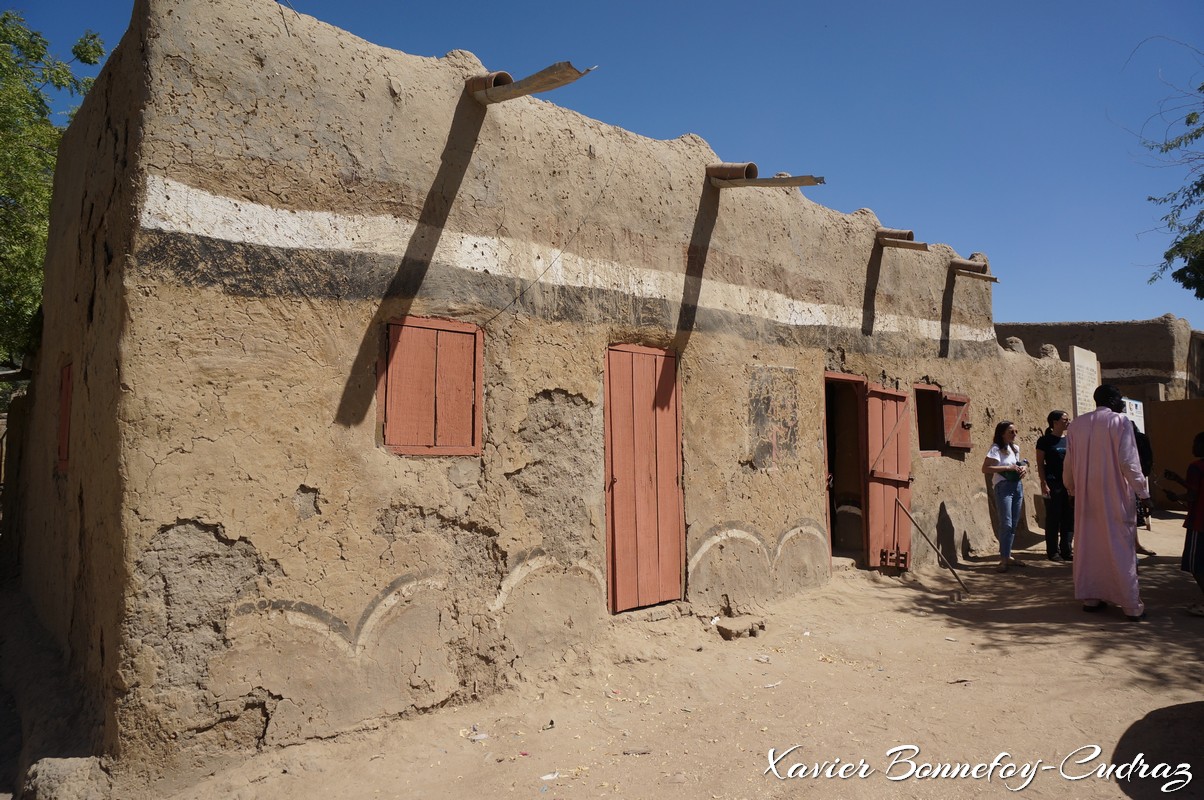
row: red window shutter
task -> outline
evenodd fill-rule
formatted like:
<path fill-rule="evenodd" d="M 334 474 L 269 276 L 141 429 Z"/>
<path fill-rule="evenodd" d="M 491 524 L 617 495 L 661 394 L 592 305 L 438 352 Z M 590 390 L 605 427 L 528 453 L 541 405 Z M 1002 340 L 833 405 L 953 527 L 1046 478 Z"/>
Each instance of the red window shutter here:
<path fill-rule="evenodd" d="M 60 472 L 65 472 L 67 468 L 69 459 L 70 423 L 70 418 L 73 388 L 72 383 L 72 365 L 68 364 L 61 368 L 60 379 L 60 396 L 56 468 Z"/>
<path fill-rule="evenodd" d="M 429 447 L 435 445 L 435 395 L 437 330 L 407 325 L 391 325 L 386 401 L 385 443 L 389 445 Z"/>
<path fill-rule="evenodd" d="M 482 360 L 483 331 L 474 324 L 445 320 L 408 317 L 389 323 L 387 355 L 378 381 L 384 446 L 393 453 L 411 455 L 478 455 L 481 451 Z"/>
<path fill-rule="evenodd" d="M 945 432 L 945 439 L 948 447 L 967 450 L 972 450 L 970 411 L 970 397 L 963 395 L 942 393 L 942 408 Z"/>
<path fill-rule="evenodd" d="M 437 371 L 435 383 L 436 432 L 435 444 L 441 447 L 468 447 L 473 444 L 474 434 L 475 366 L 476 336 L 470 333 L 439 331 L 437 339 Z"/>

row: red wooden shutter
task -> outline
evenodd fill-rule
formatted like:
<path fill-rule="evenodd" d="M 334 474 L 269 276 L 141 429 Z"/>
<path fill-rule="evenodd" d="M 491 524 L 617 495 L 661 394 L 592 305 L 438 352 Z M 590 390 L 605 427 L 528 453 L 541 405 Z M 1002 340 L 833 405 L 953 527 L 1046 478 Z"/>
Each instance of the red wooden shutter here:
<path fill-rule="evenodd" d="M 611 424 L 609 441 L 611 471 L 607 481 L 611 489 L 610 539 L 611 544 L 610 583 L 612 612 L 639 607 L 637 576 L 637 537 L 636 485 L 632 477 L 635 473 L 635 459 L 632 361 L 634 354 L 611 349 L 608 353 L 609 390 L 608 395 L 609 420 Z"/>
<path fill-rule="evenodd" d="M 963 395 L 942 393 L 942 409 L 945 431 L 945 440 L 948 447 L 968 450 L 972 449 L 971 432 L 971 426 L 969 414 L 970 406 L 970 397 Z"/>
<path fill-rule="evenodd" d="M 394 453 L 412 455 L 479 455 L 481 451 L 483 384 L 483 332 L 477 325 L 454 321 L 408 317 L 388 325 L 389 340 L 386 359 L 378 379 L 378 391 L 382 397 L 380 419 L 385 447 Z"/>
<path fill-rule="evenodd" d="M 868 536 L 867 559 L 870 567 L 908 567 L 911 535 L 910 522 L 899 506 L 910 509 L 910 427 L 907 415 L 908 395 L 876 385 L 869 385 L 867 392 L 867 448 L 870 468 L 867 484 Z"/>
<path fill-rule="evenodd" d="M 633 391 L 635 470 L 638 593 L 641 605 L 654 604 L 659 588 L 659 568 L 657 470 L 656 425 L 653 399 L 656 385 L 656 357 L 641 354 L 634 357 L 632 375 Z"/>
<path fill-rule="evenodd" d="M 472 334 L 440 330 L 437 337 L 437 374 L 435 380 L 435 443 L 441 447 L 468 447 L 473 444 L 474 434 L 475 366 L 476 337 Z"/>
<path fill-rule="evenodd" d="M 430 447 L 435 444 L 435 384 L 437 331 L 409 325 L 391 325 L 386 403 L 386 445 Z"/>
<path fill-rule="evenodd" d="M 671 354 L 657 357 L 656 384 L 654 399 L 656 431 L 658 519 L 659 571 L 658 597 L 665 600 L 678 599 L 683 596 L 684 533 L 684 512 L 682 503 L 680 405 L 676 372 L 676 357 Z"/>

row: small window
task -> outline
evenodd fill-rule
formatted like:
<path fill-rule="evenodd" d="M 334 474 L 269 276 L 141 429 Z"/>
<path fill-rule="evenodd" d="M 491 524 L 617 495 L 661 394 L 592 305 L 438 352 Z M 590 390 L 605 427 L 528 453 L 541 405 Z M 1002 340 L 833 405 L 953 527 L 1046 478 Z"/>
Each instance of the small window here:
<path fill-rule="evenodd" d="M 72 364 L 67 364 L 61 368 L 60 377 L 59 408 L 56 471 L 60 474 L 66 474 L 69 461 L 70 419 L 72 396 Z"/>
<path fill-rule="evenodd" d="M 467 323 L 425 318 L 406 317 L 387 324 L 388 343 L 385 362 L 378 383 L 378 402 L 385 448 L 394 453 L 412 455 L 479 455 L 481 451 L 482 368 L 483 332 L 478 326 Z"/>
<path fill-rule="evenodd" d="M 922 455 L 939 455 L 946 444 L 945 427 L 942 408 L 942 394 L 939 387 L 928 385 L 915 385 L 915 401 L 919 449 Z"/>
<path fill-rule="evenodd" d="M 923 384 L 915 386 L 917 427 L 919 448 L 922 456 L 936 456 L 946 449 L 972 450 L 969 410 L 970 397 L 942 391 L 939 386 Z"/>

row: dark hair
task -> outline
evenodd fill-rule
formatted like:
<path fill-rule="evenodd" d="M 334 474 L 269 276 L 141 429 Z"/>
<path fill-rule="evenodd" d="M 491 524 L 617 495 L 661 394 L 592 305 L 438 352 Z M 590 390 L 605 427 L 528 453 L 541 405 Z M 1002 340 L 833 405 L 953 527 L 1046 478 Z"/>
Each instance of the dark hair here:
<path fill-rule="evenodd" d="M 993 441 L 995 445 L 1002 449 L 1007 446 L 1003 439 L 1004 433 L 1015 424 L 1009 420 L 1004 420 L 997 424 L 994 434 Z"/>
<path fill-rule="evenodd" d="M 1120 390 L 1116 386 L 1109 384 L 1102 384 L 1093 392 L 1093 399 L 1097 406 L 1103 406 L 1118 412 L 1123 411 L 1123 396 Z"/>
<path fill-rule="evenodd" d="M 1200 458 L 1204 457 L 1204 431 L 1203 431 L 1195 435 L 1192 446 L 1192 455 L 1195 457 Z"/>
<path fill-rule="evenodd" d="M 1068 416 L 1067 412 L 1060 410 L 1052 410 L 1047 416 L 1047 422 L 1049 426 L 1045 431 L 1046 435 L 1052 435 L 1052 424 L 1055 422 L 1060 420 L 1064 417 Z"/>

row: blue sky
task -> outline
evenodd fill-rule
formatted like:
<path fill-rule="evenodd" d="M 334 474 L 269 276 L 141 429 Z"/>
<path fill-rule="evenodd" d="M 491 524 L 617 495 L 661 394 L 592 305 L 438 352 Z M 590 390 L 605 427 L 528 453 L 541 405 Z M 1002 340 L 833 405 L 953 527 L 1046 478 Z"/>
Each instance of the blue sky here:
<path fill-rule="evenodd" d="M 489 67 L 522 77 L 558 60 L 600 69 L 546 98 L 594 118 L 658 139 L 699 133 L 725 161 L 756 161 L 762 173 L 823 174 L 828 185 L 805 190 L 811 199 L 843 212 L 870 207 L 887 227 L 914 229 L 918 240 L 948 243 L 963 256 L 984 251 L 1000 279 L 994 294 L 996 321 L 1126 320 L 1176 314 L 1204 330 L 1204 303 L 1168 279 L 1146 284 L 1171 239 L 1158 229 L 1162 210 L 1145 200 L 1183 185 L 1186 169 L 1161 165 L 1140 144 L 1139 133 L 1158 139 L 1168 130 L 1158 108 L 1180 88 L 1204 84 L 1204 57 L 1184 44 L 1204 49 L 1203 0 L 950 2 L 706 2 L 457 2 L 398 3 L 381 0 L 289 0 L 284 6 L 353 32 L 371 42 L 420 55 L 439 56 L 454 48 L 472 51 Z M 12 5 L 64 55 L 85 27 L 97 30 L 112 48 L 128 24 L 132 2 L 24 1 Z"/>

